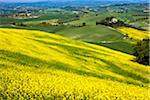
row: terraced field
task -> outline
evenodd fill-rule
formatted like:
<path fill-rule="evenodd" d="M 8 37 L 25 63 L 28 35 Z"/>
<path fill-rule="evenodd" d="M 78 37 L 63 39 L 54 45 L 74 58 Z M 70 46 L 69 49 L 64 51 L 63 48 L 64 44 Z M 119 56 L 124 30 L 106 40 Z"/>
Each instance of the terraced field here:
<path fill-rule="evenodd" d="M 14 99 L 63 99 L 72 100 L 85 99 L 89 100 L 93 99 L 98 100 L 118 99 L 129 100 L 149 100 L 150 95 L 148 93 L 149 87 L 149 67 L 137 63 L 132 61 L 135 57 L 130 55 L 109 49 L 104 47 L 66 38 L 52 34 L 40 31 L 22 30 L 16 29 L 0 28 L 0 99 L 7 99 L 5 100 Z"/>

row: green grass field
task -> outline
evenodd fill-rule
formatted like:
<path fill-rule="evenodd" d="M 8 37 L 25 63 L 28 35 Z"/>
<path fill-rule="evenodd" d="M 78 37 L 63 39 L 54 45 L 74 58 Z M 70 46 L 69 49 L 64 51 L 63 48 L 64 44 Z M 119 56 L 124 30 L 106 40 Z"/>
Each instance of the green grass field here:
<path fill-rule="evenodd" d="M 102 99 L 103 100 L 114 100 L 118 99 L 125 100 L 149 100 L 149 96 L 148 92 L 149 88 L 149 66 L 144 66 L 132 61 L 136 57 L 123 53 L 106 48 L 102 46 L 99 46 L 75 40 L 40 31 L 23 30 L 19 29 L 0 28 L 0 98 L 8 100 L 11 99 L 48 99 L 53 99 L 76 100 L 80 99 L 89 100 L 93 99 L 98 100 Z"/>
<path fill-rule="evenodd" d="M 124 40 L 124 35 L 120 32 L 112 28 L 106 26 L 100 25 L 96 25 L 96 21 L 101 20 L 108 16 L 110 16 L 112 15 L 107 13 L 105 14 L 100 14 L 97 16 L 94 15 L 96 14 L 91 13 L 81 17 L 80 20 L 78 20 L 70 22 L 71 25 L 82 25 L 83 22 L 87 23 L 86 24 L 86 26 L 82 27 L 67 27 L 63 29 L 56 32 L 56 34 L 67 37 L 74 39 L 79 40 L 86 42 L 92 43 L 105 46 L 113 49 L 116 50 L 131 54 L 133 53 L 133 47 L 135 43 L 133 43 L 133 41 L 125 39 Z M 107 43 L 102 43 L 105 42 Z"/>

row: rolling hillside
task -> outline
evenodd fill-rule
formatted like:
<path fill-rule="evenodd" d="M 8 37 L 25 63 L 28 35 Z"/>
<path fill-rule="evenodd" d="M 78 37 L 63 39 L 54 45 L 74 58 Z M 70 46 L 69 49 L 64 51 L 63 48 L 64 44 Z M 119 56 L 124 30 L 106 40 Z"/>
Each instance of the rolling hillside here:
<path fill-rule="evenodd" d="M 132 41 L 125 39 L 124 40 L 124 35 L 120 32 L 119 32 L 114 29 L 101 25 L 95 26 L 97 25 L 90 26 L 92 25 L 88 25 L 86 26 L 77 28 L 71 27 L 66 28 L 61 30 L 57 32 L 56 33 L 56 34 L 67 37 L 74 39 L 79 40 L 90 43 L 100 45 L 102 45 L 109 48 L 123 52 L 131 54 L 133 53 L 133 43 L 134 45 L 133 41 Z"/>
<path fill-rule="evenodd" d="M 119 14 L 115 12 L 113 13 L 107 12 L 103 12 L 99 13 L 96 15 L 95 13 L 91 12 L 82 16 L 80 16 L 79 20 L 70 21 L 75 18 L 74 17 L 71 12 L 63 12 L 62 15 L 52 11 L 45 15 L 44 15 L 37 19 L 33 20 L 18 20 L 18 22 L 23 22 L 26 27 L 17 26 L 13 25 L 8 27 L 25 29 L 34 30 L 38 30 L 56 34 L 74 39 L 79 40 L 90 43 L 100 45 L 102 45 L 109 48 L 130 54 L 133 54 L 133 47 L 135 43 L 133 41 L 126 39 L 124 39 L 124 34 L 123 36 L 122 32 L 118 32 L 117 30 L 101 25 L 96 25 L 96 21 L 99 21 L 105 19 L 106 17 L 113 16 L 120 16 L 121 14 L 117 15 Z M 55 26 L 49 24 L 55 23 L 56 24 L 58 20 L 58 19 L 69 20 L 71 20 L 66 23 L 67 24 L 69 25 L 61 25 Z M 76 27 L 74 26 L 83 25 L 81 24 L 85 22 L 86 24 L 86 26 L 82 27 Z M 6 21 L 10 22 L 10 20 L 5 19 L 7 20 Z M 62 19 L 60 16 L 63 16 Z M 12 23 L 13 21 L 13 20 L 11 21 Z M 63 15 L 65 14 L 65 16 L 64 16 Z M 120 18 L 123 19 L 125 18 Z M 9 26 L 4 26 L 7 27 Z M 4 19 L 3 21 L 5 21 Z M 43 24 L 44 23 L 46 24 Z"/>
<path fill-rule="evenodd" d="M 22 30 L 18 29 L 0 28 L 0 99 L 15 99 L 19 98 L 24 99 L 62 99 L 73 100 L 84 99 L 89 100 L 93 99 L 97 100 L 101 99 L 105 100 L 112 99 L 119 99 L 130 100 L 128 99 L 137 100 L 148 100 L 149 78 L 149 67 L 137 63 L 132 61 L 135 57 L 130 55 L 109 49 L 104 47 L 66 38 L 52 34 L 40 31 Z"/>
<path fill-rule="evenodd" d="M 89 14 L 82 16 L 81 16 L 80 20 L 73 21 L 68 24 L 73 25 L 83 25 L 81 24 L 85 22 L 86 24 L 86 26 L 82 27 L 70 27 L 64 28 L 55 32 L 56 34 L 67 37 L 74 39 L 79 40 L 86 42 L 92 43 L 93 44 L 102 45 L 109 48 L 123 52 L 130 54 L 134 53 L 133 52 L 133 45 L 134 45 L 133 41 L 125 39 L 124 40 L 124 35 L 120 32 L 112 28 L 102 25 L 96 25 L 96 21 L 102 20 L 109 16 L 112 16 L 116 14 L 117 13 L 101 13 L 96 16 L 95 13 L 89 13 Z"/>
<path fill-rule="evenodd" d="M 124 34 L 127 34 L 129 38 L 131 38 L 135 40 L 142 40 L 148 38 L 149 38 L 149 36 L 150 32 L 148 31 L 143 31 L 132 28 L 122 27 L 118 28 L 118 30 Z"/>

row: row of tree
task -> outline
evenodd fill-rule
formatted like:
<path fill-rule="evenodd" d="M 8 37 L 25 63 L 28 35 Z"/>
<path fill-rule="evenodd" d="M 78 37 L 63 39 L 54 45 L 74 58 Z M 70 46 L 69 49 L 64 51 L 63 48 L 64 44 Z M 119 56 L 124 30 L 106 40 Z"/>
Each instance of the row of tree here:
<path fill-rule="evenodd" d="M 144 30 L 144 31 L 146 30 L 139 27 L 136 27 L 132 25 L 130 25 L 112 16 L 113 17 L 106 17 L 105 19 L 98 21 L 96 21 L 96 25 L 100 25 L 99 24 L 112 27 L 115 28 L 123 26 L 133 28 L 140 30 Z"/>

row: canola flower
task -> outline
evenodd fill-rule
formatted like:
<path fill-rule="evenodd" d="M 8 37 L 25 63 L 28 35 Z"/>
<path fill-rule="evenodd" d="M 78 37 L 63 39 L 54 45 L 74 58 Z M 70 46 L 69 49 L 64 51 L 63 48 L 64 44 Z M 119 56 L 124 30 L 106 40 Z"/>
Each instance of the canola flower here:
<path fill-rule="evenodd" d="M 10 68 L 6 69 L 2 69 L 0 75 L 2 77 L 1 82 L 0 94 L 2 99 L 10 99 L 8 98 L 15 99 L 17 98 L 28 99 L 71 99 L 69 100 L 76 99 L 94 99 L 98 100 L 101 99 L 105 100 L 109 99 L 113 100 L 118 99 L 122 99 L 127 100 L 132 98 L 134 100 L 138 99 L 143 100 L 148 100 L 148 92 L 146 88 L 137 86 L 124 84 L 117 82 L 113 82 L 108 80 L 104 80 L 95 78 L 91 78 L 84 76 L 82 77 L 78 75 L 73 74 L 69 74 L 61 71 L 50 71 L 48 70 L 40 72 L 40 70 L 36 71 L 31 71 L 35 69 L 31 69 L 21 70 L 20 71 L 12 69 L 13 68 Z"/>
<path fill-rule="evenodd" d="M 81 100 L 81 99 L 88 100 L 149 100 L 149 93 L 148 95 L 149 87 L 149 67 L 147 66 L 141 65 L 135 62 L 131 61 L 135 57 L 130 55 L 115 51 L 107 48 L 86 43 L 79 41 L 73 40 L 44 32 L 38 31 L 23 30 L 2 28 L 0 30 L 0 99 L 5 100 L 15 99 L 24 100 Z"/>
<path fill-rule="evenodd" d="M 132 28 L 122 27 L 117 29 L 125 34 L 128 34 L 129 37 L 134 39 L 137 40 L 142 40 L 146 38 L 150 38 L 149 37 L 150 32 L 146 31 L 143 31 Z"/>

